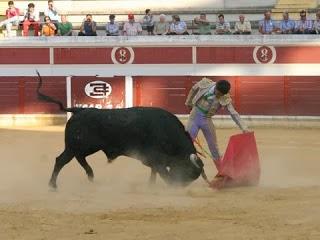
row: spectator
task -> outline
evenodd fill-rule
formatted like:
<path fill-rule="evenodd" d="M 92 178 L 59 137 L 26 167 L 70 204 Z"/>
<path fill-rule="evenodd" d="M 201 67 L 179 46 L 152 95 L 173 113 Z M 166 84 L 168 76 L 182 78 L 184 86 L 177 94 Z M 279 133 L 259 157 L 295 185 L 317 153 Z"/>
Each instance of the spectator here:
<path fill-rule="evenodd" d="M 153 35 L 154 26 L 154 22 L 152 13 L 150 9 L 146 9 L 145 12 L 146 14 L 143 19 L 143 24 L 145 25 L 147 29 L 148 35 Z"/>
<path fill-rule="evenodd" d="M 306 10 L 302 10 L 301 12 L 300 10 L 300 19 L 301 20 L 297 21 L 295 28 L 295 33 L 298 34 L 308 34 L 312 33 L 312 29 L 313 25 L 312 26 L 312 21 L 307 19 L 307 14 Z"/>
<path fill-rule="evenodd" d="M 32 2 L 28 4 L 28 8 L 25 12 L 23 24 L 23 36 L 28 36 L 29 34 L 29 27 L 32 26 L 33 26 L 34 30 L 34 36 L 38 36 L 39 34 L 39 29 L 40 25 L 39 20 L 39 11 L 35 10 L 35 6 Z"/>
<path fill-rule="evenodd" d="M 196 17 L 194 20 L 194 22 L 197 26 L 198 25 L 199 32 L 193 34 L 207 35 L 211 35 L 211 27 L 209 22 L 206 17 L 206 14 L 204 13 L 200 13 L 200 17 Z"/>
<path fill-rule="evenodd" d="M 164 20 L 166 20 L 166 16 L 164 14 L 160 14 L 159 20 L 160 21 L 155 23 L 154 32 L 155 35 L 166 35 L 168 33 L 169 29 L 169 24 Z"/>
<path fill-rule="evenodd" d="M 277 30 L 278 33 L 285 34 L 292 34 L 294 31 L 295 27 L 295 23 L 294 21 L 289 19 L 289 15 L 288 11 L 284 11 L 283 14 L 283 20 L 281 21 Z"/>
<path fill-rule="evenodd" d="M 271 34 L 276 31 L 276 26 L 271 18 L 271 10 L 266 10 L 264 14 L 264 19 L 262 19 L 259 23 L 259 32 L 262 34 Z"/>
<path fill-rule="evenodd" d="M 49 17 L 51 20 L 51 22 L 55 24 L 56 28 L 57 29 L 58 29 L 58 25 L 60 18 L 58 14 L 58 13 L 57 9 L 53 6 L 53 0 L 48 0 L 48 6 L 44 11 L 44 15 Z"/>
<path fill-rule="evenodd" d="M 235 30 L 234 34 L 251 34 L 251 23 L 248 21 L 246 20 L 245 22 L 245 16 L 243 15 L 239 15 L 239 20 L 240 21 L 236 22 L 235 26 Z"/>
<path fill-rule="evenodd" d="M 316 34 L 320 34 L 320 8 L 318 11 L 317 9 L 316 16 L 316 20 L 314 21 L 313 28 L 313 33 Z"/>
<path fill-rule="evenodd" d="M 7 33 L 7 36 L 10 37 L 11 35 L 11 31 L 12 25 L 13 25 L 17 26 L 19 23 L 19 17 L 20 13 L 19 9 L 14 6 L 14 2 L 13 1 L 9 1 L 8 4 L 8 8 L 6 11 L 6 20 L 0 22 L 0 26 L 1 28 L 4 24 L 5 25 Z"/>
<path fill-rule="evenodd" d="M 58 35 L 61 36 L 72 36 L 72 23 L 70 23 L 67 19 L 66 15 L 61 15 L 61 21 L 58 25 Z"/>
<path fill-rule="evenodd" d="M 134 36 L 141 35 L 142 33 L 142 28 L 140 23 L 136 22 L 135 23 L 134 15 L 132 14 L 128 14 L 128 22 L 125 23 L 123 27 L 123 35 L 130 36 Z"/>
<path fill-rule="evenodd" d="M 43 36 L 55 36 L 55 33 L 57 29 L 53 22 L 51 21 L 50 17 L 46 16 L 44 18 L 44 23 L 42 27 L 41 34 Z"/>
<path fill-rule="evenodd" d="M 106 29 L 106 35 L 109 36 L 118 36 L 119 34 L 119 26 L 116 22 L 115 24 L 115 15 L 111 14 L 110 16 L 109 14 L 109 18 L 110 22 L 108 24 L 107 22 Z"/>
<path fill-rule="evenodd" d="M 78 36 L 97 36 L 96 29 L 96 22 L 92 20 L 92 16 L 91 14 L 87 14 L 85 19 L 80 27 L 80 30 Z"/>
<path fill-rule="evenodd" d="M 180 20 L 180 17 L 177 15 L 173 15 L 172 18 L 172 22 L 169 28 L 168 36 L 169 35 L 189 35 L 189 33 L 187 31 L 187 26 L 185 22 Z"/>
<path fill-rule="evenodd" d="M 231 34 L 230 28 L 230 24 L 224 20 L 224 16 L 223 14 L 219 14 L 218 17 L 218 22 L 216 24 L 216 34 L 222 35 L 225 34 Z"/>

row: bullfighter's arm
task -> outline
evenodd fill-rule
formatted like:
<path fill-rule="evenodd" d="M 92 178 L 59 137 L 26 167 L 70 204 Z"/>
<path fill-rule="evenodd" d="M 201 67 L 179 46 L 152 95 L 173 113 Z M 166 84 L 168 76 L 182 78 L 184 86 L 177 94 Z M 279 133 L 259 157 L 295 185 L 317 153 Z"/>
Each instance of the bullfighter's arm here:
<path fill-rule="evenodd" d="M 198 84 L 195 84 L 190 90 L 187 97 L 185 104 L 185 105 L 189 107 L 193 107 L 192 101 L 196 94 L 199 89 Z"/>
<path fill-rule="evenodd" d="M 234 122 L 237 124 L 242 131 L 248 131 L 248 128 L 241 119 L 239 114 L 234 108 L 231 102 L 225 106 L 227 107 L 226 108 Z"/>

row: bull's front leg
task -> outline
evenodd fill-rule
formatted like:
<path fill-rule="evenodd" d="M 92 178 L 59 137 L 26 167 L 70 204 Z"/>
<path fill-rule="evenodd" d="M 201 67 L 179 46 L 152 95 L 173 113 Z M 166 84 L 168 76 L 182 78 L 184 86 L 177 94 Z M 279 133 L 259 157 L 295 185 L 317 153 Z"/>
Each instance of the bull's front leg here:
<path fill-rule="evenodd" d="M 149 180 L 149 185 L 153 186 L 156 182 L 156 178 L 157 174 L 156 170 L 153 168 L 151 168 L 151 174 Z"/>

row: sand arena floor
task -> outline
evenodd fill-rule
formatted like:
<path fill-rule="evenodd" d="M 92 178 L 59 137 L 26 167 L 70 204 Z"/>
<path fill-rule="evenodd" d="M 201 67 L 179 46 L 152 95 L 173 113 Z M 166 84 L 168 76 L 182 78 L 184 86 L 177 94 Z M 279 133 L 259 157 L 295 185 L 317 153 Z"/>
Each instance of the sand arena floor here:
<path fill-rule="evenodd" d="M 83 170 L 74 159 L 62 171 L 58 179 L 59 192 L 51 192 L 47 185 L 56 156 L 63 150 L 63 127 L 49 127 L 26 129 L 0 129 L 1 166 L 0 171 L 0 240 L 23 239 L 28 240 L 57 239 L 162 239 L 181 239 L 185 240 L 206 239 L 235 239 L 239 240 L 258 239 L 270 240 L 285 239 L 320 239 L 320 129 L 255 129 L 261 161 L 262 173 L 260 186 L 252 188 L 241 188 L 218 191 L 209 190 L 201 178 L 190 186 L 184 189 L 173 189 L 168 187 L 159 179 L 154 189 L 148 186 L 149 169 L 136 160 L 122 157 L 109 165 L 103 153 L 98 153 L 90 157 L 88 161 L 95 173 L 95 183 L 89 183 Z M 217 129 L 221 151 L 224 150 L 229 136 L 239 131 L 235 129 Z M 215 173 L 212 163 L 207 159 L 205 167 L 210 179 Z"/>

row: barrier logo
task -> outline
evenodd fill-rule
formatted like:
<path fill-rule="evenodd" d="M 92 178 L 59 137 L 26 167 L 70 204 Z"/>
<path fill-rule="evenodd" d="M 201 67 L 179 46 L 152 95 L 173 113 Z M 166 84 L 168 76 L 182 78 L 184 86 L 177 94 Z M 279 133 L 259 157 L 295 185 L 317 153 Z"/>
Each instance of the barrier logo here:
<path fill-rule="evenodd" d="M 92 98 L 100 99 L 108 97 L 111 93 L 112 92 L 112 88 L 110 84 L 106 82 L 102 81 L 91 81 L 93 82 L 89 82 L 85 87 L 85 91 L 86 95 Z"/>
<path fill-rule="evenodd" d="M 276 58 L 276 49 L 272 46 L 256 46 L 254 49 L 253 54 L 253 58 L 256 64 L 271 64 L 275 62 Z"/>
<path fill-rule="evenodd" d="M 134 58 L 134 52 L 132 48 L 130 47 L 115 47 L 114 49 L 113 47 L 111 54 L 111 58 L 114 64 L 130 64 L 133 62 Z"/>

